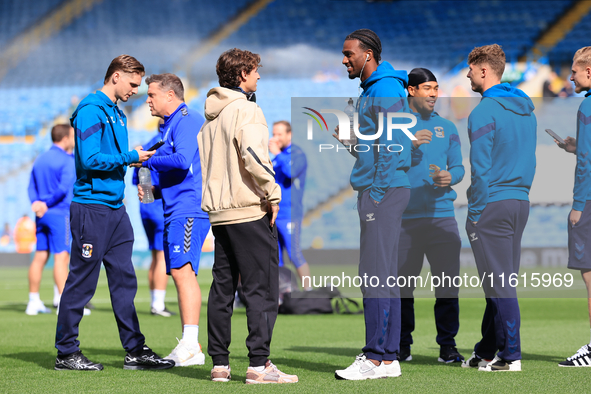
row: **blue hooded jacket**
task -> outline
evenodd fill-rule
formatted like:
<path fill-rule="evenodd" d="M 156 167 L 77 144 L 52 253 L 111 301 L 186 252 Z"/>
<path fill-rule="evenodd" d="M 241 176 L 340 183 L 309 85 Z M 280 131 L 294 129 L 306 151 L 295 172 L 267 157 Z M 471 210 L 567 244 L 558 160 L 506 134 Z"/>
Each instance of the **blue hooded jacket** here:
<path fill-rule="evenodd" d="M 127 165 L 139 161 L 139 154 L 136 150 L 128 151 L 128 138 L 126 116 L 103 92 L 98 91 L 94 94 L 90 94 L 81 101 L 70 120 L 76 134 L 75 158 L 76 174 L 77 179 L 74 185 L 74 196 L 72 201 L 83 204 L 102 204 L 114 208 L 120 208 L 123 204 L 125 185 L 124 181 Z"/>
<path fill-rule="evenodd" d="M 589 163 L 591 150 L 591 93 L 587 93 L 585 98 L 579 108 L 577 115 L 576 151 L 577 161 L 575 173 L 575 180 L 573 192 L 573 209 L 579 211 L 583 211 L 586 201 L 591 200 L 591 164 Z"/>
<path fill-rule="evenodd" d="M 357 158 L 350 177 L 350 181 L 352 188 L 360 193 L 371 188 L 370 197 L 379 203 L 388 189 L 398 187 L 410 187 L 406 172 L 410 167 L 410 157 L 411 141 L 402 131 L 397 129 L 392 132 L 392 140 L 387 139 L 387 112 L 409 112 L 406 97 L 406 90 L 408 79 L 406 71 L 397 71 L 387 62 L 382 62 L 372 74 L 361 85 L 363 91 L 357 103 L 357 108 L 359 116 L 359 133 L 365 135 L 374 135 L 378 132 L 379 112 L 383 113 L 382 119 L 383 131 L 379 138 L 372 140 L 359 140 L 357 145 L 353 148 L 351 153 Z"/>
<path fill-rule="evenodd" d="M 417 118 L 417 125 L 410 130 L 415 134 L 420 130 L 427 129 L 433 133 L 431 143 L 421 145 L 417 148 L 412 150 L 412 165 L 407 173 L 411 187 L 411 193 L 408 205 L 403 215 L 403 219 L 451 217 L 455 216 L 453 203 L 457 196 L 455 191 L 450 187 L 462 181 L 465 172 L 462 163 L 461 145 L 456 126 L 450 121 L 441 117 L 435 111 L 426 117 L 411 110 Z M 429 164 L 437 165 L 441 170 L 447 170 L 451 176 L 451 182 L 449 186 L 443 188 L 434 186 L 433 180 L 430 176 Z"/>
<path fill-rule="evenodd" d="M 468 219 L 474 222 L 478 221 L 482 212 L 488 203 L 512 199 L 529 201 L 529 192 L 534 178 L 536 163 L 535 153 L 537 136 L 537 124 L 533 102 L 524 92 L 503 82 L 484 91 L 482 100 L 471 113 L 468 120 L 468 132 L 471 144 L 470 158 L 471 168 L 471 185 L 467 192 L 468 200 Z"/>
<path fill-rule="evenodd" d="M 202 188 L 202 176 L 197 137 L 205 120 L 199 113 L 188 108 L 184 102 L 170 115 L 164 117 L 164 122 L 160 127 L 160 131 L 163 136 L 164 145 L 160 148 L 156 154 L 141 165 L 159 173 L 159 190 L 163 200 L 165 223 L 169 223 L 172 219 L 186 217 L 208 218 L 207 214 L 201 210 Z"/>

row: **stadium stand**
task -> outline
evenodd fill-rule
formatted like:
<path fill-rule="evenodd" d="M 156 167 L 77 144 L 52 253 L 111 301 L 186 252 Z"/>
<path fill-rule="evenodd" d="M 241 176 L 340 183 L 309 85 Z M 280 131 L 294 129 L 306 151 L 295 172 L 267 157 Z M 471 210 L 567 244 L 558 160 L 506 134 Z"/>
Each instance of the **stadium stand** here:
<path fill-rule="evenodd" d="M 34 0 L 21 0 L 17 1 L 4 1 L 0 2 L 0 48 L 4 47 L 6 43 L 20 34 L 62 2 L 64 0 L 45 0 L 41 2 Z"/>
<path fill-rule="evenodd" d="M 260 1 L 246 0 L 220 0 L 210 3 L 187 0 L 170 0 L 164 8 L 159 0 L 145 0 L 140 3 L 102 0 L 56 31 L 40 46 L 33 50 L 0 81 L 0 138 L 16 137 L 16 142 L 0 145 L 0 204 L 7 208 L 0 212 L 0 223 L 13 223 L 30 208 L 25 192 L 28 179 L 28 168 L 36 156 L 51 144 L 46 129 L 57 116 L 69 116 L 73 97 L 82 97 L 97 87 L 109 60 L 122 53 L 131 53 L 146 65 L 148 73 L 179 72 L 201 90 L 188 104 L 200 112 L 209 87 L 217 86 L 213 64 L 220 52 L 234 46 L 247 48 L 264 54 L 258 100 L 269 123 L 291 117 L 291 97 L 348 97 L 356 95 L 358 81 L 346 80 L 340 61 L 342 40 L 352 29 L 360 27 L 359 18 L 381 36 L 384 47 L 382 58 L 392 62 L 396 68 L 429 67 L 443 75 L 465 61 L 466 55 L 474 46 L 492 42 L 502 44 L 511 62 L 528 53 L 538 38 L 579 1 L 571 0 L 536 1 L 534 8 L 531 1 L 511 1 L 511 8 L 499 1 L 450 1 L 342 2 L 326 0 Z M 0 47 L 26 33 L 34 24 L 69 1 L 51 0 L 40 2 L 24 0 L 0 2 Z M 323 168 L 322 172 L 310 171 L 304 209 L 311 211 L 348 188 L 348 175 L 340 172 L 328 158 L 311 157 L 310 168 Z M 351 212 L 355 205 L 355 197 L 346 197 L 332 204 L 332 209 L 311 222 L 310 235 L 314 226 L 325 225 L 332 229 L 324 242 L 325 247 L 350 247 L 359 243 L 357 239 L 342 229 L 358 230 L 358 224 Z M 588 14 L 549 54 L 551 62 L 569 62 L 574 49 L 586 44 L 591 19 Z M 564 223 L 563 207 L 534 207 L 529 223 Z M 557 232 L 529 233 L 527 229 L 523 245 L 554 241 L 563 244 L 564 224 L 552 227 Z M 224 34 L 215 34 L 253 3 L 260 3 L 262 8 Z M 205 41 L 211 44 L 211 51 L 202 53 L 188 69 L 189 75 L 183 75 L 187 55 L 201 47 Z M 152 130 L 132 129 L 129 137 L 132 146 L 145 141 Z M 135 192 L 128 187 L 127 193 L 130 214 L 135 210 Z M 146 109 L 137 104 L 146 98 L 141 96 L 125 110 L 139 112 Z M 304 231 L 303 246 L 308 247 L 313 244 Z M 132 215 L 133 225 L 141 228 L 139 218 Z M 26 136 L 35 138 L 34 144 L 22 142 Z M 138 248 L 146 247 L 138 234 Z M 458 212 L 458 224 L 463 220 Z"/>
<path fill-rule="evenodd" d="M 591 13 L 588 13 L 554 48 L 548 55 L 548 59 L 552 65 L 557 65 L 566 64 L 570 66 L 575 51 L 580 48 L 589 45 L 589 37 L 591 37 Z"/>
<path fill-rule="evenodd" d="M 331 52 L 342 46 L 342 40 L 353 28 L 360 26 L 359 17 L 363 16 L 363 26 L 369 26 L 378 32 L 384 44 L 382 57 L 398 64 L 409 64 L 447 71 L 465 60 L 466 55 L 473 47 L 493 41 L 503 45 L 509 61 L 515 61 L 533 45 L 537 37 L 559 16 L 572 5 L 573 1 L 539 1 L 534 8 L 529 1 L 512 1 L 510 9 L 501 1 L 412 1 L 382 2 L 368 4 L 363 2 L 339 2 L 327 0 L 295 0 L 272 2 L 247 24 L 243 26 L 233 35 L 221 43 L 214 53 L 228 47 L 246 45 L 257 50 L 288 47 L 306 43 Z M 297 72 L 297 66 L 282 70 L 284 74 Z M 192 70 L 197 74 L 202 63 L 198 62 Z"/>

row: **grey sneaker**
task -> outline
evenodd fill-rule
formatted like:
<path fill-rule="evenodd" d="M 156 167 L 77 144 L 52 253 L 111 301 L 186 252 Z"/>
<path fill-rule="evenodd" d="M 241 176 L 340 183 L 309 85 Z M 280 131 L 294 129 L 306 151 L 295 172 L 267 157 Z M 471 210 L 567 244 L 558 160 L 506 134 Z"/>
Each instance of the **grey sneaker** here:
<path fill-rule="evenodd" d="M 172 367 L 176 366 L 174 361 L 161 358 L 148 347 L 144 345 L 142 351 L 137 354 L 128 353 L 125 357 L 123 369 L 131 370 L 163 369 L 173 368 Z"/>

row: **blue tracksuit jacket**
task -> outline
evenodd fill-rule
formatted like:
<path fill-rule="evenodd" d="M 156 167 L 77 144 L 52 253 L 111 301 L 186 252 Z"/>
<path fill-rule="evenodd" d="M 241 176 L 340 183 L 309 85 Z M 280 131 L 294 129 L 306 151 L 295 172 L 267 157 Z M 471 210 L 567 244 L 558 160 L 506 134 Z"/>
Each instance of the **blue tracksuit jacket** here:
<path fill-rule="evenodd" d="M 503 82 L 484 91 L 482 100 L 471 113 L 468 120 L 468 132 L 471 144 L 470 158 L 471 168 L 471 185 L 468 191 L 468 220 L 477 222 L 486 205 L 491 202 L 512 199 L 529 201 L 529 191 L 534 178 L 536 163 L 535 153 L 537 136 L 536 132 L 537 124 L 533 102 L 524 92 Z"/>
<path fill-rule="evenodd" d="M 410 130 L 415 134 L 420 130 L 427 129 L 433 133 L 432 139 L 429 144 L 423 144 L 416 149 L 412 149 L 412 165 L 407 174 L 411 187 L 411 194 L 409 202 L 403 215 L 403 219 L 408 219 L 432 217 L 454 217 L 453 203 L 457 196 L 455 191 L 450 187 L 462 181 L 465 172 L 462 162 L 460 139 L 455 125 L 450 121 L 441 117 L 435 111 L 423 118 L 419 113 L 412 111 L 418 121 L 416 126 Z M 443 188 L 434 186 L 433 180 L 430 176 L 429 164 L 437 165 L 441 170 L 447 170 L 451 175 L 451 181 L 450 186 Z"/>
<path fill-rule="evenodd" d="M 279 220 L 301 220 L 303 216 L 303 195 L 305 187 L 307 164 L 307 160 L 305 155 L 301 148 L 292 144 L 281 151 L 272 161 L 275 174 L 275 181 L 280 185 L 282 198 L 279 204 L 280 209 L 277 218 Z"/>
<path fill-rule="evenodd" d="M 72 201 L 84 204 L 101 204 L 116 208 L 122 207 L 123 203 L 125 185 L 124 178 L 128 164 L 139 161 L 139 156 L 136 150 L 128 151 L 128 137 L 126 115 L 103 93 L 98 90 L 95 94 L 91 94 L 81 101 L 71 118 L 71 124 L 74 128 L 76 133 L 75 162 L 77 180 L 74 185 L 74 196 Z"/>
<path fill-rule="evenodd" d="M 591 164 L 589 163 L 591 150 L 591 93 L 587 93 L 579 108 L 577 115 L 577 131 L 576 135 L 577 147 L 576 151 L 577 161 L 575 175 L 575 182 L 573 192 L 573 209 L 579 211 L 583 211 L 587 200 L 591 200 Z"/>
<path fill-rule="evenodd" d="M 411 143 L 409 138 L 400 130 L 393 130 L 391 141 L 387 139 L 387 112 L 409 112 L 406 100 L 406 88 L 408 80 L 406 71 L 397 71 L 387 62 L 382 62 L 369 78 L 361 83 L 363 91 L 358 101 L 359 125 L 359 133 L 365 135 L 373 135 L 378 131 L 379 113 L 383 112 L 383 132 L 378 139 L 369 141 L 359 140 L 358 144 L 367 144 L 370 148 L 366 153 L 364 148 L 358 152 L 352 152 L 357 159 L 351 174 L 350 181 L 352 188 L 360 193 L 371 188 L 370 197 L 379 203 L 388 189 L 398 187 L 410 187 L 406 172 L 410 166 L 410 155 Z M 404 149 L 400 152 L 390 152 L 385 147 L 393 144 L 400 144 Z M 372 145 L 384 144 L 378 147 Z"/>
<path fill-rule="evenodd" d="M 164 204 L 164 214 L 166 224 L 175 218 L 189 217 L 208 218 L 207 214 L 201 210 L 202 186 L 202 175 L 199 154 L 197 136 L 205 120 L 199 113 L 188 108 L 183 102 L 171 115 L 164 118 L 164 124 L 160 125 L 160 131 L 162 135 L 162 139 L 165 143 L 154 156 L 141 165 L 159 173 L 159 187 Z"/>
<path fill-rule="evenodd" d="M 48 208 L 48 212 L 57 212 L 65 214 L 69 214 L 69 208 L 73 193 L 73 187 L 75 180 L 75 172 L 74 157 L 55 144 L 48 151 L 40 155 L 35 161 L 32 171 L 28 188 L 28 193 L 31 203 L 35 201 L 41 201 L 45 202 Z"/>

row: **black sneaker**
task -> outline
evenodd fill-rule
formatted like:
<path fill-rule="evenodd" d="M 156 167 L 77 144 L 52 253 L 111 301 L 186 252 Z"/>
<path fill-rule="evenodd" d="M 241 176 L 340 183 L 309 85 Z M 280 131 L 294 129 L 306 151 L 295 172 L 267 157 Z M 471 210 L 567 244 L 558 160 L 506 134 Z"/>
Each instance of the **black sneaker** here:
<path fill-rule="evenodd" d="M 151 310 L 151 314 L 153 315 L 157 315 L 165 317 L 170 317 L 176 315 L 176 313 L 168 310 L 166 307 L 163 310 L 159 311 L 152 307 Z"/>
<path fill-rule="evenodd" d="M 98 371 L 103 370 L 103 365 L 99 363 L 94 363 L 89 360 L 83 355 L 81 351 L 76 352 L 66 356 L 57 356 L 54 369 L 57 370 L 75 370 Z"/>
<path fill-rule="evenodd" d="M 125 357 L 123 369 L 136 370 L 159 369 L 166 369 L 171 368 L 175 366 L 175 362 L 171 360 L 161 358 L 148 347 L 144 345 L 142 351 L 135 355 L 132 355 L 132 353 L 128 353 Z"/>
<path fill-rule="evenodd" d="M 410 347 L 401 347 L 399 352 L 398 355 L 398 361 L 411 361 L 412 359 L 411 351 Z"/>
<path fill-rule="evenodd" d="M 462 362 L 465 358 L 460 354 L 455 346 L 440 346 L 440 355 L 438 359 L 439 362 L 450 363 L 458 362 Z"/>
<path fill-rule="evenodd" d="M 591 367 L 591 345 L 586 344 L 581 347 L 573 356 L 567 358 L 566 360 L 559 363 L 559 367 Z"/>

